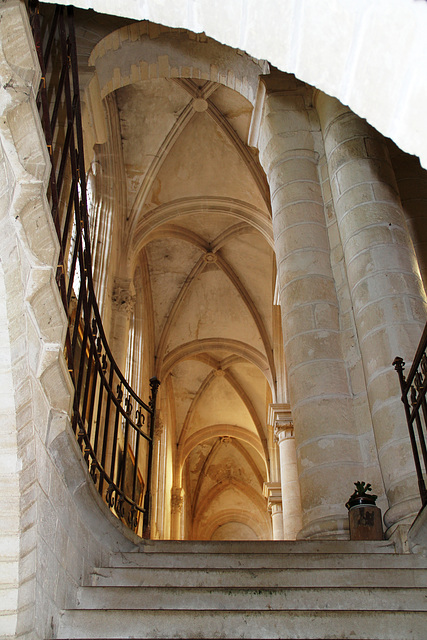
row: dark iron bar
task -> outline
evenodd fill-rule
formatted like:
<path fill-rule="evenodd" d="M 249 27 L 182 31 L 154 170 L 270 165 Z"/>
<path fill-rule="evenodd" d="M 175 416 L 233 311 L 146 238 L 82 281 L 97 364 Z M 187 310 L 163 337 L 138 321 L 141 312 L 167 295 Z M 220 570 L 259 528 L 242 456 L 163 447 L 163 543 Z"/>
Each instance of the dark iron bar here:
<path fill-rule="evenodd" d="M 69 370 L 75 389 L 72 420 L 72 427 L 95 486 L 110 508 L 127 526 L 146 537 L 150 535 L 149 527 L 152 453 L 156 398 L 159 382 L 155 377 L 150 380 L 150 398 L 146 404 L 133 390 L 116 364 L 108 345 L 94 292 L 91 262 L 90 223 L 87 204 L 86 181 L 76 45 L 72 7 L 57 6 L 50 24 L 43 23 L 37 0 L 30 0 L 29 14 L 42 74 L 42 80 L 37 100 L 52 167 L 50 176 L 48 197 L 60 246 L 57 279 L 64 307 L 68 317 L 68 327 L 65 350 Z"/>
<path fill-rule="evenodd" d="M 423 508 L 427 503 L 427 490 L 426 486 L 427 462 L 427 405 L 426 401 L 427 387 L 427 323 L 408 375 L 404 376 L 405 363 L 401 357 L 396 357 L 393 364 L 398 374 L 402 394 L 401 398 L 404 405 L 405 412 L 418 480 L 419 490 Z"/>

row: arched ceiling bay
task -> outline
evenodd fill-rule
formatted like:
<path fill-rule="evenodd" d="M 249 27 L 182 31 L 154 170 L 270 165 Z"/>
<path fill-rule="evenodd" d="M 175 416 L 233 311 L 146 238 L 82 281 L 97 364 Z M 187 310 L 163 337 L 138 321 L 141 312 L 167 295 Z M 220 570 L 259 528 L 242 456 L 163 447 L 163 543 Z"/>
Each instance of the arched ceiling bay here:
<path fill-rule="evenodd" d="M 218 528 L 228 522 L 250 525 L 253 533 L 247 537 L 268 537 L 270 531 L 268 519 L 261 491 L 265 476 L 261 457 L 253 452 L 250 446 L 232 437 L 225 436 L 205 441 L 194 448 L 187 459 L 186 470 L 186 491 L 188 495 L 192 521 L 192 538 L 213 539 Z M 245 537 L 249 534 L 238 535 L 238 527 L 233 537 Z"/>
<path fill-rule="evenodd" d="M 131 268 L 145 258 L 147 285 L 151 293 L 156 371 L 162 382 L 164 421 L 173 431 L 175 450 L 174 486 L 183 486 L 193 536 L 203 536 L 230 521 L 248 527 L 248 514 L 253 513 L 255 535 L 269 527 L 262 484 L 268 480 L 267 403 L 274 399 L 276 378 L 272 344 L 272 303 L 275 277 L 268 187 L 256 153 L 246 145 L 253 107 L 244 96 L 216 82 L 184 78 L 158 78 L 121 87 L 114 94 L 115 105 L 121 143 L 123 179 L 126 183 L 126 259 Z"/>

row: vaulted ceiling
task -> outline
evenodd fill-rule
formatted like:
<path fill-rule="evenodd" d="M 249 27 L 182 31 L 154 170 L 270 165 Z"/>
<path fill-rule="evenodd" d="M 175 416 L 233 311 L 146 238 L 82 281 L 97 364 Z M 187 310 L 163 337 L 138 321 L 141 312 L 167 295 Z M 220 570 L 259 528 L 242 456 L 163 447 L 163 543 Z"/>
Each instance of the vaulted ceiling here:
<path fill-rule="evenodd" d="M 125 84 L 107 95 L 104 102 L 109 122 L 110 147 L 115 149 L 114 187 L 121 210 L 121 259 L 130 273 L 137 273 L 144 290 L 150 293 L 149 315 L 156 374 L 161 381 L 161 412 L 172 442 L 173 484 L 184 487 L 188 538 L 271 537 L 271 526 L 263 493 L 263 483 L 268 480 L 268 458 L 267 405 L 275 398 L 276 376 L 273 352 L 273 304 L 275 269 L 268 185 L 255 150 L 247 145 L 253 106 L 245 96 L 222 83 L 187 76 L 184 71 L 175 78 L 157 77 Z M 88 23 L 77 34 L 90 51 L 96 40 Z M 103 146 L 98 147 L 98 157 L 102 163 Z"/>

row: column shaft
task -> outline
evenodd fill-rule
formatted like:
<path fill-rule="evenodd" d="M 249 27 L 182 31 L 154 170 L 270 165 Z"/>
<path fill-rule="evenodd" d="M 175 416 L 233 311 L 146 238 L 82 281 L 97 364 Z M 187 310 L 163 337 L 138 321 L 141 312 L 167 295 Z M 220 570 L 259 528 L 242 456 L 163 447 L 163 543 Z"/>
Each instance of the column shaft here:
<path fill-rule="evenodd" d="M 347 537 L 348 523 L 344 506 L 353 482 L 360 475 L 361 465 L 360 445 L 355 436 L 350 394 L 339 339 L 338 305 L 330 261 L 330 252 L 312 132 L 313 126 L 302 96 L 284 93 L 267 93 L 260 136 L 260 158 L 270 183 L 275 247 L 278 272 L 285 356 L 288 374 L 290 399 L 295 427 L 295 435 L 303 511 L 303 529 L 299 537 Z"/>
<path fill-rule="evenodd" d="M 297 465 L 297 460 L 294 431 L 293 425 L 289 424 L 290 425 L 278 428 L 281 470 L 282 501 L 283 517 L 283 533 L 284 539 L 295 540 L 302 528 L 302 520 L 301 499 Z"/>
<path fill-rule="evenodd" d="M 282 504 L 272 504 L 271 509 L 272 524 L 273 536 L 273 540 L 283 540 L 284 538 L 283 515 Z"/>
<path fill-rule="evenodd" d="M 319 93 L 316 103 L 321 122 L 336 214 L 342 242 L 362 359 L 380 464 L 390 508 L 385 516 L 385 523 L 389 527 L 410 516 L 418 510 L 417 485 L 397 377 L 391 363 L 397 354 L 408 361 L 413 357 L 426 319 L 425 304 L 416 260 L 398 197 L 396 184 L 385 141 L 364 121 L 334 99 Z"/>

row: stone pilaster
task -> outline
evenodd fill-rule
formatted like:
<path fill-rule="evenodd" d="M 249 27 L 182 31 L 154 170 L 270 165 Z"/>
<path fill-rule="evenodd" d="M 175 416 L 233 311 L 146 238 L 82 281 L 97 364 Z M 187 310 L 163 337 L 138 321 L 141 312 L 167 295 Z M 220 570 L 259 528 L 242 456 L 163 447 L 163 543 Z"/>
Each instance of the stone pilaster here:
<path fill-rule="evenodd" d="M 282 503 L 281 482 L 265 482 L 263 488 L 264 495 L 267 499 L 267 506 L 268 510 L 271 514 L 272 521 L 273 539 L 276 540 L 283 540 L 283 516 Z"/>
<path fill-rule="evenodd" d="M 130 319 L 133 312 L 136 298 L 134 285 L 131 279 L 115 277 L 112 295 L 112 351 L 115 359 L 120 369 L 124 372 L 125 368 L 128 345 L 128 339 L 130 323 Z"/>
<path fill-rule="evenodd" d="M 283 516 L 283 539 L 295 540 L 302 527 L 302 513 L 300 487 L 298 475 L 294 428 L 291 411 L 288 404 L 270 404 L 269 409 L 269 418 L 274 426 L 275 433 L 279 446 L 280 460 L 281 492 Z"/>
<path fill-rule="evenodd" d="M 172 487 L 171 492 L 171 538 L 175 540 L 181 539 L 181 523 L 182 513 L 184 501 L 184 493 L 183 488 L 179 487 Z"/>
<path fill-rule="evenodd" d="M 361 472 L 360 446 L 354 434 L 351 400 L 339 337 L 338 305 L 330 261 L 330 252 L 317 167 L 318 155 L 315 150 L 313 131 L 316 127 L 315 114 L 305 108 L 305 88 L 284 76 L 289 85 L 282 90 L 275 79 L 266 80 L 267 88 L 259 140 L 260 158 L 270 184 L 274 235 L 286 363 L 289 385 L 289 393 L 296 429 L 296 443 L 303 512 L 302 537 L 346 537 L 348 524 L 344 506 L 347 497 L 342 482 L 336 482 L 337 477 L 347 478 L 350 485 Z M 268 82 L 275 83 L 270 90 Z"/>
<path fill-rule="evenodd" d="M 390 508 L 385 515 L 385 524 L 389 528 L 415 515 L 419 507 L 417 485 L 397 376 L 391 364 L 396 355 L 402 356 L 407 362 L 413 357 L 426 319 L 426 307 L 413 247 L 407 229 L 385 140 L 364 121 L 334 99 L 318 92 L 316 102 L 321 123 L 336 215 L 342 243 L 373 424 L 380 465 Z"/>

